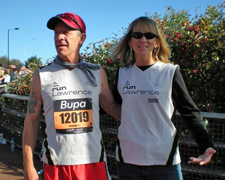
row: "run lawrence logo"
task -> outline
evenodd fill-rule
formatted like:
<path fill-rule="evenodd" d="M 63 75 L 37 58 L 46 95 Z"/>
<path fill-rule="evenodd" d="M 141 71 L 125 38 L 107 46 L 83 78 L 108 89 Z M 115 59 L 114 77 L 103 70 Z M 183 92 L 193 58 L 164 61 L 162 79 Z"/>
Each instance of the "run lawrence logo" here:
<path fill-rule="evenodd" d="M 123 87 L 123 94 L 135 94 L 140 95 L 138 94 L 142 95 L 146 95 L 144 94 L 151 95 L 159 95 L 159 91 L 157 91 L 149 89 L 147 90 L 143 89 L 139 89 L 135 86 L 130 84 L 129 80 L 128 82 L 127 80 L 125 84 Z"/>
<path fill-rule="evenodd" d="M 134 89 L 132 90 L 136 89 L 136 86 L 134 86 L 130 85 L 129 81 L 126 81 L 125 86 L 124 85 L 123 90 Z"/>
<path fill-rule="evenodd" d="M 54 96 L 58 93 L 56 92 L 65 91 L 67 90 L 66 86 L 59 86 L 55 81 L 52 85 L 52 95 Z"/>
<path fill-rule="evenodd" d="M 58 96 L 73 95 L 92 95 L 92 91 L 86 90 L 67 90 L 67 87 L 65 86 L 61 86 L 57 83 L 55 81 L 52 85 L 52 95 L 53 97 Z"/>

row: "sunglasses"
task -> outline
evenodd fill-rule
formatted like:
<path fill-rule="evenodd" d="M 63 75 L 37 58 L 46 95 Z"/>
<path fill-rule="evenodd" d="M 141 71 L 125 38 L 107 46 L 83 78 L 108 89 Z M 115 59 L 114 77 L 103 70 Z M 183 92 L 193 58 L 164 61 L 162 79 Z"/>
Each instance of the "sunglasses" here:
<path fill-rule="evenodd" d="M 144 35 L 146 39 L 152 39 L 156 37 L 158 37 L 158 36 L 150 32 L 146 33 L 137 32 L 133 32 L 132 34 L 131 32 L 131 37 L 132 37 L 136 39 L 141 39 Z"/>
<path fill-rule="evenodd" d="M 83 34 L 83 31 L 81 27 L 76 19 L 73 15 L 66 13 L 61 14 L 57 15 L 57 17 L 65 19 L 68 19 L 76 24 L 79 28 L 78 30 L 80 30 Z"/>

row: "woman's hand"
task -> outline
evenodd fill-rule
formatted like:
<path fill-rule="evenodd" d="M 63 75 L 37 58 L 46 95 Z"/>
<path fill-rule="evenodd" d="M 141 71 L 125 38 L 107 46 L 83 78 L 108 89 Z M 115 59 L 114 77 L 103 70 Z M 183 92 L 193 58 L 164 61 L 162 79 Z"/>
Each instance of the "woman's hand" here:
<path fill-rule="evenodd" d="M 200 155 L 198 158 L 192 157 L 191 156 L 188 162 L 188 164 L 195 164 L 204 165 L 208 164 L 211 160 L 212 156 L 216 153 L 216 149 L 215 151 L 214 149 L 210 147 L 211 148 L 207 148 L 204 154 Z"/>

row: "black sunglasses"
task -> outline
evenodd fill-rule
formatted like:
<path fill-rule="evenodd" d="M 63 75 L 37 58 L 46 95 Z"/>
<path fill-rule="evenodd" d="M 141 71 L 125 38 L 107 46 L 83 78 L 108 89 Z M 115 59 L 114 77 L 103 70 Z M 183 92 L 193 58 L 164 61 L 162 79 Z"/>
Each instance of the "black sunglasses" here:
<path fill-rule="evenodd" d="M 65 19 L 69 19 L 71 21 L 75 22 L 75 24 L 79 27 L 78 31 L 79 29 L 83 34 L 83 31 L 81 27 L 78 22 L 73 15 L 66 13 L 61 14 L 57 15 L 57 17 Z"/>
<path fill-rule="evenodd" d="M 131 37 L 132 37 L 136 39 L 141 39 L 144 35 L 146 39 L 152 39 L 156 37 L 158 37 L 158 36 L 150 32 L 146 33 L 137 32 L 133 32 L 132 34 L 131 32 Z"/>

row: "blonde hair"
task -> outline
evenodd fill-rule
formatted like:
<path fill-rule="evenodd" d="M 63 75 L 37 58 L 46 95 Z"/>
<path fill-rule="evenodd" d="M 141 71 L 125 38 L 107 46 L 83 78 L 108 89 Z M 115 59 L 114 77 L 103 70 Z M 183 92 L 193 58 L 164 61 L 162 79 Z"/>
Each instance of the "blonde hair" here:
<path fill-rule="evenodd" d="M 144 30 L 147 32 L 151 32 L 158 36 L 156 39 L 158 46 L 153 53 L 153 58 L 155 58 L 155 60 L 167 63 L 169 63 L 169 57 L 171 53 L 170 49 L 164 37 L 161 32 L 158 28 L 154 20 L 151 19 L 147 17 L 140 17 L 136 19 L 128 26 L 127 33 L 124 35 L 116 46 L 114 50 L 114 57 L 116 58 L 120 58 L 124 66 L 129 66 L 134 64 L 135 60 L 134 51 L 130 48 L 129 43 L 134 26 L 138 25 L 139 26 Z"/>
<path fill-rule="evenodd" d="M 10 70 L 9 69 L 5 69 L 5 74 L 10 74 Z"/>

